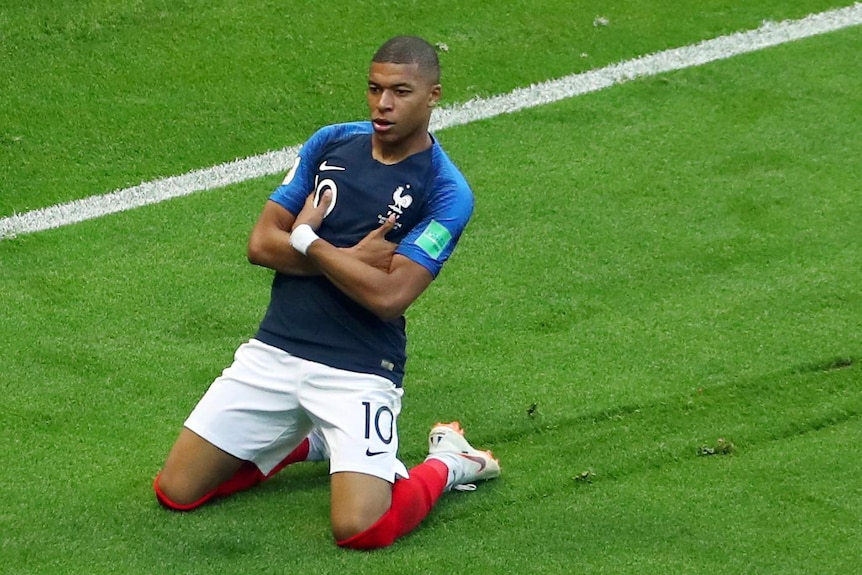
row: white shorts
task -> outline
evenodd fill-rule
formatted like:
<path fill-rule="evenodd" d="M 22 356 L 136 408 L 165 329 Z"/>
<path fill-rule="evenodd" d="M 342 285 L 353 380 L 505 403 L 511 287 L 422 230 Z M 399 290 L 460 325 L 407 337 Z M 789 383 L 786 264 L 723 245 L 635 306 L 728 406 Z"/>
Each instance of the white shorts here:
<path fill-rule="evenodd" d="M 315 427 L 321 432 L 330 456 L 330 473 L 346 471 L 365 473 L 394 483 L 396 476 L 407 477 L 407 470 L 397 457 L 398 444 L 397 423 L 403 391 L 382 376 L 346 371 L 298 358 L 276 348 L 253 339 L 238 348 L 232 364 L 212 384 L 184 423 L 186 427 L 209 442 L 237 458 L 253 462 L 266 475 L 283 460 Z"/>

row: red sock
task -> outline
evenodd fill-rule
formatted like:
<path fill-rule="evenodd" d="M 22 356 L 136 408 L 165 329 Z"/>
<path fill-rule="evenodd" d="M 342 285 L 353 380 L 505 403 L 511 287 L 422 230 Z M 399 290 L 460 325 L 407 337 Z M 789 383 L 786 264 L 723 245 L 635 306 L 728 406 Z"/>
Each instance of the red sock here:
<path fill-rule="evenodd" d="M 448 468 L 442 461 L 431 459 L 409 470 L 410 479 L 397 479 L 393 486 L 391 507 L 376 523 L 363 532 L 336 543 L 340 546 L 353 549 L 368 550 L 389 546 L 398 538 L 412 531 L 429 513 L 444 490 L 448 479 Z"/>
<path fill-rule="evenodd" d="M 158 484 L 158 475 L 153 485 L 157 498 L 162 505 L 171 509 L 181 511 L 187 511 L 195 509 L 215 497 L 225 497 L 250 488 L 270 478 L 287 466 L 293 463 L 305 461 L 309 452 L 309 441 L 307 438 L 283 460 L 268 474 L 264 475 L 254 463 L 245 461 L 233 476 L 212 491 L 204 495 L 201 499 L 189 504 L 179 504 L 172 501 L 163 493 Z"/>
<path fill-rule="evenodd" d="M 305 438 L 301 443 L 265 476 L 265 479 L 269 479 L 286 467 L 291 464 L 306 461 L 308 457 L 310 449 L 310 442 L 308 438 Z"/>

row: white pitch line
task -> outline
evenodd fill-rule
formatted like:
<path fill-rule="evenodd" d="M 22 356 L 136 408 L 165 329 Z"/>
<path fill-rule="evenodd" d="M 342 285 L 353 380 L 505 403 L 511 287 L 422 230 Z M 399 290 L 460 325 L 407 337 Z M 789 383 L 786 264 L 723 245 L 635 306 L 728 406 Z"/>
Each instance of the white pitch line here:
<path fill-rule="evenodd" d="M 575 74 L 485 99 L 479 98 L 457 105 L 436 110 L 430 128 L 436 131 L 534 107 L 601 90 L 616 84 L 717 61 L 802 39 L 862 24 L 862 2 L 851 6 L 810 15 L 802 19 L 779 22 L 765 22 L 759 28 L 719 37 L 692 45 L 664 51 L 579 74 Z M 275 151 L 141 184 L 102 195 L 98 195 L 20 214 L 0 218 L 0 241 L 18 235 L 51 229 L 195 193 L 283 172 L 293 163 L 300 148 L 296 145 Z"/>

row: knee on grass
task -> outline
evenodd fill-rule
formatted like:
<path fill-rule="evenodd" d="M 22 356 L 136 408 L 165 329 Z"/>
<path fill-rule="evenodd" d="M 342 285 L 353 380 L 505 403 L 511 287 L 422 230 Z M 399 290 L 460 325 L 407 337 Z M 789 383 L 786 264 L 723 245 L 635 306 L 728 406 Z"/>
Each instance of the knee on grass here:
<path fill-rule="evenodd" d="M 346 541 L 365 531 L 373 525 L 374 521 L 369 522 L 366 518 L 358 516 L 347 517 L 342 515 L 337 518 L 333 516 L 331 526 L 332 535 L 337 542 Z"/>
<path fill-rule="evenodd" d="M 394 538 L 387 537 L 387 531 L 385 524 L 386 513 L 380 517 L 374 517 L 364 514 L 341 514 L 337 516 L 333 513 L 331 526 L 332 534 L 335 540 L 340 547 L 352 549 L 360 549 L 364 550 L 385 547 L 392 544 Z"/>
<path fill-rule="evenodd" d="M 211 497 L 207 494 L 201 495 L 192 491 L 188 486 L 184 489 L 179 485 L 170 481 L 165 481 L 163 474 L 158 474 L 154 480 L 153 487 L 158 503 L 167 509 L 178 511 L 190 511 L 195 509 L 204 503 Z"/>

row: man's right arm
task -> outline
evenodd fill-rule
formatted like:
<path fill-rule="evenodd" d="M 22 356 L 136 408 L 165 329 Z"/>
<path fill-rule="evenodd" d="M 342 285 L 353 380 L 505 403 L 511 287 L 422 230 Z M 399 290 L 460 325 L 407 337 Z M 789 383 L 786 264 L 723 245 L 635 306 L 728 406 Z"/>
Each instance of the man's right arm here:
<path fill-rule="evenodd" d="M 287 275 L 319 275 L 319 270 L 312 262 L 293 248 L 289 243 L 290 234 L 295 218 L 292 213 L 277 203 L 270 200 L 265 205 L 250 235 L 247 250 L 248 261 L 253 264 L 269 268 Z"/>
<path fill-rule="evenodd" d="M 249 237 L 247 252 L 247 256 L 250 263 L 272 269 L 287 275 L 320 275 L 321 271 L 312 261 L 295 250 L 290 244 L 290 233 L 296 218 L 292 213 L 277 203 L 270 200 L 265 205 Z M 386 233 L 392 229 L 393 223 L 388 221 L 372 231 L 356 245 L 341 250 L 358 260 L 381 270 L 389 270 L 397 244 L 385 240 Z"/>

